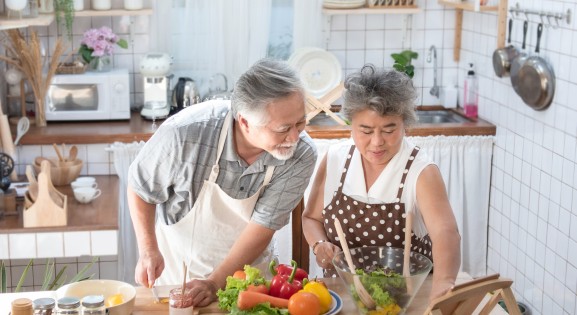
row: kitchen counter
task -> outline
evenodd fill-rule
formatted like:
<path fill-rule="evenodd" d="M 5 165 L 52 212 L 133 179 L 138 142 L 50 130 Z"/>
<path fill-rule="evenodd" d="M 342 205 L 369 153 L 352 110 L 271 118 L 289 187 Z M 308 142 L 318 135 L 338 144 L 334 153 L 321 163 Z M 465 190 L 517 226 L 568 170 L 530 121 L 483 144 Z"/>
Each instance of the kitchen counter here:
<path fill-rule="evenodd" d="M 0 219 L 0 230 L 2 234 L 17 233 L 36 233 L 66 231 L 66 232 L 79 231 L 118 230 L 118 176 L 113 176 L 104 175 L 102 176 L 95 176 L 98 186 L 103 194 L 88 204 L 81 204 L 75 199 L 70 185 L 62 186 L 56 186 L 56 189 L 68 196 L 68 225 L 59 227 L 39 227 L 23 228 L 22 203 L 18 201 L 19 215 L 8 215 Z"/>
<path fill-rule="evenodd" d="M 168 304 L 155 304 L 152 294 L 150 289 L 143 287 L 136 287 L 136 294 L 135 303 L 132 315 L 163 315 L 168 314 Z M 342 310 L 337 314 L 342 315 L 347 315 L 358 314 L 351 297 L 341 279 L 339 278 L 323 278 L 322 280 L 327 284 L 328 288 L 334 291 L 341 297 L 343 304 Z M 428 306 L 428 298 L 432 285 L 432 275 L 429 275 L 416 295 L 410 306 L 405 314 L 410 315 L 422 315 Z M 0 313 L 9 311 L 10 302 L 17 298 L 26 298 L 33 299 L 41 297 L 51 297 L 56 298 L 56 291 L 40 291 L 38 292 L 10 293 L 0 294 Z M 226 314 L 218 308 L 217 303 L 213 303 L 206 307 L 196 309 L 193 314 L 215 314 Z M 457 280 L 457 284 L 471 280 L 470 275 L 463 273 L 459 273 Z M 489 313 L 492 315 L 506 315 L 507 313 L 498 305 Z M 487 295 L 483 301 L 487 302 L 491 296 Z"/>
<path fill-rule="evenodd" d="M 48 126 L 40 128 L 32 125 L 26 135 L 19 142 L 24 145 L 43 145 L 55 143 L 78 144 L 112 143 L 116 141 L 122 142 L 147 141 L 153 133 L 152 122 L 141 118 L 140 113 L 132 113 L 131 119 L 122 121 L 80 122 L 48 122 Z M 474 119 L 469 122 L 461 123 L 420 124 L 406 131 L 408 136 L 420 136 L 439 135 L 454 136 L 477 135 L 496 135 L 496 126 L 481 119 Z M 350 137 L 350 126 L 342 126 L 331 120 L 322 113 L 314 117 L 311 124 L 307 125 L 306 130 L 312 138 L 323 139 L 346 138 Z M 426 106 L 427 110 L 432 109 L 438 109 L 443 107 Z M 12 125 L 12 135 L 16 135 L 16 127 Z M 156 125 L 160 125 L 163 121 L 157 121 Z M 424 106 L 417 109 L 423 110 Z"/>

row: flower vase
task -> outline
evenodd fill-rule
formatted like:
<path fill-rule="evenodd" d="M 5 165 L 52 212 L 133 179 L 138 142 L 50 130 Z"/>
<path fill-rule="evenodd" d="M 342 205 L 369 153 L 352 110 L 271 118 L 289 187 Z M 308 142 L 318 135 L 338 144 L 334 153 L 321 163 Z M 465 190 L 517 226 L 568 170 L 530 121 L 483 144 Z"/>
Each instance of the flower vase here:
<path fill-rule="evenodd" d="M 45 106 L 44 101 L 44 97 L 36 97 L 35 100 L 36 107 L 35 110 L 35 120 L 36 126 L 41 127 L 46 127 L 47 125 L 46 117 L 44 107 Z"/>
<path fill-rule="evenodd" d="M 88 66 L 88 67 L 90 71 L 99 72 L 106 72 L 112 70 L 112 57 L 110 56 L 102 56 L 100 57 L 94 57 L 90 62 Z"/>

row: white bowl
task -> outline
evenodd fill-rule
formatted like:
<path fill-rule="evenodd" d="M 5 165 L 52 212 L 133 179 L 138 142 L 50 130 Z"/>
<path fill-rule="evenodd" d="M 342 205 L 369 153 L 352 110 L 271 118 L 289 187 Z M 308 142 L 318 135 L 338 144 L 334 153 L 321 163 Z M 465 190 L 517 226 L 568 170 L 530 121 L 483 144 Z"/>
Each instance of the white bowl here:
<path fill-rule="evenodd" d="M 68 284 L 60 288 L 56 291 L 57 299 L 64 297 L 75 297 L 81 300 L 84 297 L 90 295 L 103 295 L 105 299 L 116 294 L 122 294 L 124 302 L 120 304 L 110 307 L 108 307 L 109 315 L 124 315 L 132 313 L 135 301 L 136 291 L 135 287 L 132 285 L 121 281 L 113 280 L 85 280 L 79 282 Z"/>

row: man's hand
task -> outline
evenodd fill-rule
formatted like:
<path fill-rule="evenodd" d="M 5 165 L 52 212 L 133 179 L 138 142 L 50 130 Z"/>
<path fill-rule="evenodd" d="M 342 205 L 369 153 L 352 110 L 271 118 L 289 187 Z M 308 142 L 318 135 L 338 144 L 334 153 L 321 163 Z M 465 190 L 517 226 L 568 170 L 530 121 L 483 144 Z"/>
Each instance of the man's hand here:
<path fill-rule="evenodd" d="M 203 307 L 208 305 L 217 299 L 216 293 L 217 291 L 217 287 L 215 283 L 211 280 L 206 280 L 194 279 L 186 284 L 187 288 L 191 289 L 192 298 L 193 306 Z"/>
<path fill-rule="evenodd" d="M 155 280 L 160 276 L 164 269 L 164 260 L 159 250 L 150 250 L 140 254 L 139 260 L 136 267 L 135 274 L 135 279 L 136 283 L 140 284 L 146 287 L 151 288 L 154 284 Z"/>

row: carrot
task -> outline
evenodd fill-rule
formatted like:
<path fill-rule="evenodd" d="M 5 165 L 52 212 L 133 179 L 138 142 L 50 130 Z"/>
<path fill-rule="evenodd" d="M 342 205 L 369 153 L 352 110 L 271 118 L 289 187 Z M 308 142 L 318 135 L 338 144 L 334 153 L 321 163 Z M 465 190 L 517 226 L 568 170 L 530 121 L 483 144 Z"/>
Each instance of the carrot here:
<path fill-rule="evenodd" d="M 269 290 L 267 286 L 263 284 L 258 285 L 254 285 L 252 284 L 248 286 L 246 290 L 248 291 L 257 292 L 265 294 L 269 294 Z"/>
<path fill-rule="evenodd" d="M 239 294 L 237 304 L 240 310 L 247 310 L 251 309 L 257 305 L 263 303 L 270 303 L 271 307 L 282 308 L 288 308 L 288 304 L 289 300 L 281 298 L 274 297 L 266 294 L 252 291 L 241 291 Z"/>

